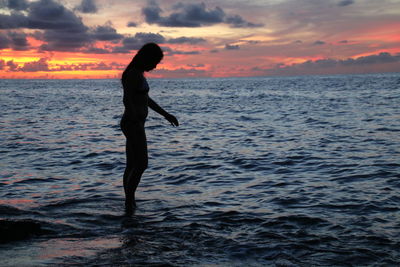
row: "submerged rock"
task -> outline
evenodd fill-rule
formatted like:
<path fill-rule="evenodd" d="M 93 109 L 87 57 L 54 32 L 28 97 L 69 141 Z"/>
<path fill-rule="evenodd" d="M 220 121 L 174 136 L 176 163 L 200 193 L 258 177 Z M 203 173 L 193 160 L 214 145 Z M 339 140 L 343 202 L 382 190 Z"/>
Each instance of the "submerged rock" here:
<path fill-rule="evenodd" d="M 30 237 L 33 235 L 38 235 L 46 233 L 47 231 L 42 229 L 40 223 L 36 221 L 28 219 L 22 220 L 11 220 L 5 219 L 7 220 L 0 220 L 0 243 L 4 243 L 12 241 L 25 239 Z"/>

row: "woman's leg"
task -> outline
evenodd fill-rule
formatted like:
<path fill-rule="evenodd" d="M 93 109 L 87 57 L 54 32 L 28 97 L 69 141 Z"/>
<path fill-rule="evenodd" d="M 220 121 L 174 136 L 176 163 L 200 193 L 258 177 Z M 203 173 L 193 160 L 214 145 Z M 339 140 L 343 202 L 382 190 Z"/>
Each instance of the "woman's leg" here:
<path fill-rule="evenodd" d="M 132 149 L 129 148 L 130 145 L 128 139 L 126 141 L 126 165 L 123 177 L 123 182 L 125 197 L 127 196 L 127 183 L 129 175 L 132 169 L 132 165 L 133 157 L 132 153 L 133 153 Z"/>
<path fill-rule="evenodd" d="M 144 126 L 138 126 L 131 130 L 132 135 L 127 138 L 127 167 L 124 174 L 124 185 L 126 197 L 125 205 L 126 211 L 130 213 L 136 205 L 135 200 L 135 193 L 140 181 L 141 177 L 143 173 L 146 169 L 148 164 L 147 145 L 146 134 L 145 136 Z"/>

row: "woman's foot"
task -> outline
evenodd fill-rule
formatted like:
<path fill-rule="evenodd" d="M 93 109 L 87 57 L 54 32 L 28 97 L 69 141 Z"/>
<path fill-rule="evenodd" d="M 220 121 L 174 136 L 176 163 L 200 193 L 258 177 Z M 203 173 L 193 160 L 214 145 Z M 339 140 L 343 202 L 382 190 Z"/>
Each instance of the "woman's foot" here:
<path fill-rule="evenodd" d="M 125 201 L 125 212 L 127 216 L 128 214 L 128 216 L 133 214 L 133 213 L 136 208 L 136 201 L 133 199 L 132 201 L 126 200 Z"/>

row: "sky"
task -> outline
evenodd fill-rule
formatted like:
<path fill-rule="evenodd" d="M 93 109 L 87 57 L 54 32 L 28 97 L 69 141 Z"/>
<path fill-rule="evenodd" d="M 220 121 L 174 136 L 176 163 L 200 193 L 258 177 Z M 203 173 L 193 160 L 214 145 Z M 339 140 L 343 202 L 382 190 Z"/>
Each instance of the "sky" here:
<path fill-rule="evenodd" d="M 247 1 L 231 0 L 207 0 L 201 1 L 157 0 L 0 0 L 0 78 L 68 78 L 119 78 L 121 73 L 139 48 L 147 42 L 157 42 L 162 48 L 165 55 L 161 63 L 147 76 L 159 78 L 218 77 L 269 76 L 400 72 L 400 0 L 251 0 Z"/>

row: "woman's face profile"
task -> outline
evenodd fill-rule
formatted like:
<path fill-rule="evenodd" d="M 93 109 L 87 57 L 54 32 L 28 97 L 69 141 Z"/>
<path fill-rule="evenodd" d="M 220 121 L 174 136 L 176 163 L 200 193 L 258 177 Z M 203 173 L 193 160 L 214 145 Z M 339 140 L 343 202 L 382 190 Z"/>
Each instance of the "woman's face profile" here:
<path fill-rule="evenodd" d="M 152 60 L 154 61 L 150 61 L 145 65 L 144 70 L 146 71 L 150 71 L 156 68 L 157 66 L 160 62 L 159 60 Z"/>

